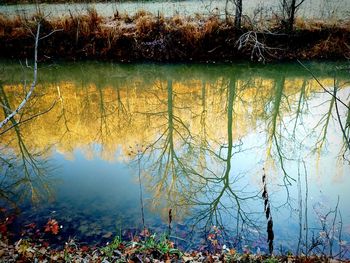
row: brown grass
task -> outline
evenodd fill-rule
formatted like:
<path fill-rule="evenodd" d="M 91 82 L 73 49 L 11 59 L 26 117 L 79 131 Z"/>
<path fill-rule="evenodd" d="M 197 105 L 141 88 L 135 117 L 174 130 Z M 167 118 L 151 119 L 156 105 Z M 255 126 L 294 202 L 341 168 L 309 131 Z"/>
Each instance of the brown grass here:
<path fill-rule="evenodd" d="M 203 35 L 206 36 L 211 36 L 211 35 L 216 33 L 221 27 L 222 26 L 222 22 L 216 17 L 210 17 L 205 23 L 203 29 Z"/>
<path fill-rule="evenodd" d="M 99 16 L 95 9 L 88 9 L 86 14 L 72 15 L 56 20 L 42 20 L 43 28 L 42 34 L 45 35 L 55 29 L 63 29 L 43 41 L 44 51 L 45 56 L 72 58 L 96 58 L 120 60 L 137 60 L 145 58 L 160 61 L 195 60 L 199 61 L 216 60 L 231 60 L 237 58 L 250 58 L 250 49 L 238 50 L 235 44 L 237 40 L 243 33 L 254 29 L 247 23 L 242 29 L 236 30 L 231 23 L 220 19 L 216 16 L 207 18 L 203 17 L 187 17 L 175 16 L 168 19 L 161 15 L 154 16 L 142 9 L 131 17 L 127 14 L 116 13 L 112 19 Z M 350 31 L 350 22 L 346 21 L 337 24 L 320 21 L 306 21 L 298 18 L 295 25 L 296 31 L 290 36 L 260 32 L 262 39 L 268 47 L 278 47 L 270 59 L 281 58 L 311 57 L 316 58 L 339 58 L 349 55 Z M 0 14 L 0 56 L 25 56 L 32 51 L 32 37 L 29 30 L 35 30 L 34 17 L 27 18 L 18 16 L 10 18 Z M 271 25 L 270 30 L 274 33 L 280 33 L 277 20 L 263 21 L 264 25 Z M 35 19 L 44 18 L 43 14 L 37 14 Z M 150 48 L 149 44 L 153 42 L 155 46 Z"/>
<path fill-rule="evenodd" d="M 156 29 L 157 24 L 153 16 L 147 15 L 143 16 L 140 16 L 136 18 L 136 23 L 135 21 L 136 28 L 136 34 L 142 37 L 148 36 L 150 34 Z"/>
<path fill-rule="evenodd" d="M 335 36 L 329 35 L 329 37 L 324 40 L 320 40 L 316 45 L 315 44 L 311 50 L 310 55 L 312 57 L 317 57 L 317 55 L 322 54 L 322 57 L 326 57 L 324 58 L 330 57 L 334 54 L 344 53 L 345 58 L 346 57 L 350 57 L 350 47 L 347 43 L 343 36 Z"/>

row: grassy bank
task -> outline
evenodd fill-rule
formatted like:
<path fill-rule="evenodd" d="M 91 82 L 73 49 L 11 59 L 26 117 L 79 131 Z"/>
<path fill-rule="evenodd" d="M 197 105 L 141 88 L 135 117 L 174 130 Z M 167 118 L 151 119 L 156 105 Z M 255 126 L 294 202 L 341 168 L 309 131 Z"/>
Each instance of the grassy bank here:
<path fill-rule="evenodd" d="M 333 24 L 317 21 L 297 21 L 294 32 L 288 34 L 283 31 L 278 20 L 261 21 L 253 23 L 246 21 L 240 29 L 236 29 L 231 20 L 224 20 L 214 16 L 205 18 L 198 16 L 185 18 L 177 16 L 170 18 L 166 18 L 161 15 L 154 16 L 144 11 L 140 11 L 134 16 L 116 13 L 110 18 L 101 17 L 95 10 L 91 9 L 86 13 L 78 16 L 71 15 L 64 18 L 53 20 L 47 20 L 43 14 L 28 18 L 18 16 L 13 18 L 0 16 L 0 56 L 5 58 L 31 58 L 34 44 L 32 33 L 36 31 L 35 20 L 41 19 L 42 28 L 41 35 L 45 36 L 56 30 L 56 32 L 40 41 L 40 50 L 41 58 L 87 59 L 99 59 L 119 61 L 142 61 L 146 60 L 166 62 L 189 61 L 196 61 L 200 62 L 213 61 L 227 62 L 239 59 L 247 59 L 261 61 L 296 59 L 338 59 L 350 57 L 350 21 L 344 21 Z"/>

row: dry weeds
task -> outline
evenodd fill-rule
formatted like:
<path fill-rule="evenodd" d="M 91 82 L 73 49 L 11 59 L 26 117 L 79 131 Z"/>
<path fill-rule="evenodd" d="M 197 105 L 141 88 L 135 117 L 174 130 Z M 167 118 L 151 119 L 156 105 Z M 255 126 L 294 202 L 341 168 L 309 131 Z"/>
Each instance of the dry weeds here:
<path fill-rule="evenodd" d="M 313 20 L 304 20 L 297 18 L 295 26 L 295 32 L 291 35 L 287 36 L 281 31 L 277 17 L 257 23 L 247 19 L 240 30 L 235 29 L 230 21 L 226 21 L 215 16 L 209 17 L 182 17 L 177 15 L 168 19 L 160 14 L 155 16 L 143 10 L 131 17 L 127 14 L 121 14 L 116 12 L 112 18 L 101 17 L 95 9 L 88 9 L 86 14 L 76 15 L 71 14 L 63 18 L 54 20 L 47 20 L 43 14 L 38 14 L 34 17 L 26 17 L 22 16 L 8 17 L 0 14 L 0 56 L 23 56 L 29 53 L 32 47 L 21 43 L 20 39 L 25 39 L 24 43 L 30 43 L 31 36 L 30 31 L 34 29 L 34 18 L 42 20 L 44 30 L 43 35 L 53 30 L 61 29 L 62 31 L 53 36 L 45 49 L 45 54 L 48 56 L 78 59 L 83 58 L 97 58 L 119 60 L 133 60 L 145 58 L 158 61 L 195 60 L 199 61 L 216 60 L 232 60 L 238 58 L 250 58 L 251 50 L 238 50 L 235 44 L 240 37 L 248 32 L 254 32 L 263 36 L 264 42 L 260 44 L 276 49 L 274 57 L 266 57 L 267 60 L 293 58 L 305 58 L 305 54 L 311 58 L 339 58 L 349 56 L 350 36 L 350 21 L 343 21 L 338 23 Z M 147 53 L 151 45 L 153 49 L 152 54 Z M 161 48 L 163 52 L 156 52 L 156 48 Z"/>

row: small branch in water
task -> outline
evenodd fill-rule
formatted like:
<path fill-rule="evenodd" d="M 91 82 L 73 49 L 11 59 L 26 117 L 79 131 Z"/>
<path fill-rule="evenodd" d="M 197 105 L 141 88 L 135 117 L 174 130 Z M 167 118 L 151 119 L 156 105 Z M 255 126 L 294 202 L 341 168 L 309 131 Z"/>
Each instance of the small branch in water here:
<path fill-rule="evenodd" d="M 333 93 L 326 89 L 316 76 L 314 75 L 312 71 L 308 68 L 299 60 L 297 60 L 300 65 L 306 70 L 307 70 L 314 79 L 320 86 L 324 91 L 333 97 L 349 110 L 350 110 L 350 107 L 347 105 Z"/>
<path fill-rule="evenodd" d="M 172 209 L 170 208 L 168 212 L 168 231 L 169 231 L 168 235 L 170 238 L 172 227 L 171 228 L 172 219 Z"/>
<path fill-rule="evenodd" d="M 262 178 L 263 186 L 263 190 L 262 197 L 264 200 L 264 209 L 267 221 L 267 232 L 268 236 L 267 240 L 269 248 L 269 253 L 272 254 L 273 252 L 273 243 L 274 237 L 273 226 L 273 222 L 271 213 L 270 204 L 268 196 L 267 187 L 265 170 L 263 169 L 264 172 Z"/>
<path fill-rule="evenodd" d="M 147 230 L 146 229 L 145 224 L 144 210 L 143 197 L 142 185 L 141 178 L 141 159 L 142 149 L 137 149 L 138 167 L 138 175 L 139 181 L 140 197 L 141 213 L 142 219 L 143 231 Z"/>

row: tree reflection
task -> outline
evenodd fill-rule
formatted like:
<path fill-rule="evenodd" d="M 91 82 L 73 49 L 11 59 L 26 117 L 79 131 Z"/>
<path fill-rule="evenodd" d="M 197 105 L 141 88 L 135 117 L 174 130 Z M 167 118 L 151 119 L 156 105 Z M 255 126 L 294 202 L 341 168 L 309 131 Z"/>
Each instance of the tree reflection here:
<path fill-rule="evenodd" d="M 150 106 L 156 110 L 140 113 L 146 115 L 150 123 L 158 123 L 153 128 L 157 129 L 159 136 L 153 141 L 146 144 L 143 154 L 149 186 L 154 194 L 153 203 L 158 205 L 165 201 L 167 207 L 173 207 L 174 213 L 178 213 L 177 208 L 187 205 L 191 195 L 197 195 L 196 191 L 191 191 L 194 182 L 191 180 L 191 176 L 196 175 L 202 178 L 193 167 L 194 157 L 194 149 L 191 143 L 192 137 L 191 133 L 189 129 L 176 112 L 183 110 L 183 106 L 179 107 L 175 106 L 174 101 L 177 95 L 173 88 L 173 81 L 168 79 L 164 88 L 164 83 L 159 82 L 156 91 L 152 91 L 152 95 L 156 98 L 150 100 Z M 167 97 L 161 97 L 157 94 L 162 94 L 164 90 Z"/>
<path fill-rule="evenodd" d="M 273 97 L 270 108 L 271 108 L 270 113 L 268 125 L 268 141 L 267 156 L 270 158 L 275 159 L 273 155 L 272 150 L 273 146 L 275 146 L 275 151 L 279 165 L 283 174 L 283 180 L 288 192 L 288 185 L 291 185 L 291 181 L 295 181 L 295 179 L 289 175 L 285 166 L 285 161 L 289 159 L 283 152 L 283 138 L 284 140 L 287 133 L 283 132 L 285 128 L 284 119 L 282 114 L 289 110 L 282 110 L 283 98 L 287 95 L 284 94 L 285 84 L 285 78 L 286 77 L 282 76 L 276 79 L 274 90 Z M 289 193 L 288 196 L 289 199 Z"/>
<path fill-rule="evenodd" d="M 223 81 L 221 87 L 217 87 L 219 91 L 227 98 L 225 111 L 227 123 L 226 124 L 226 137 L 220 145 L 207 143 L 205 149 L 207 153 L 207 157 L 216 168 L 215 175 L 216 180 L 209 180 L 208 174 L 213 178 L 211 166 L 207 166 L 203 173 L 205 180 L 202 189 L 203 193 L 201 197 L 191 200 L 196 207 L 194 217 L 195 223 L 203 226 L 206 232 L 212 226 L 219 226 L 223 231 L 230 230 L 227 233 L 236 235 L 238 241 L 241 233 L 249 228 L 253 228 L 257 229 L 257 219 L 249 210 L 246 201 L 257 198 L 256 194 L 252 193 L 245 193 L 243 185 L 239 181 L 245 176 L 237 173 L 239 167 L 233 165 L 233 159 L 235 155 L 241 153 L 243 144 L 241 140 L 234 139 L 234 124 L 237 118 L 234 111 L 236 101 L 245 102 L 240 96 L 241 91 L 237 87 L 237 82 L 235 77 L 231 77 L 227 81 Z M 203 150 L 203 144 L 199 147 Z"/>
<path fill-rule="evenodd" d="M 157 91 L 152 93 L 156 98 L 156 103 L 149 106 L 155 110 L 142 113 L 148 116 L 150 124 L 158 123 L 157 127 L 159 136 L 145 145 L 142 158 L 145 179 L 152 195 L 153 205 L 172 209 L 178 218 L 186 215 L 191 217 L 192 224 L 202 228 L 206 231 L 215 225 L 224 230 L 234 230 L 226 225 L 232 225 L 234 219 L 235 233 L 239 236 L 241 231 L 254 227 L 257 230 L 257 219 L 247 206 L 246 201 L 257 198 L 257 193 L 245 192 L 239 180 L 244 176 L 238 173 L 237 167 L 233 167 L 232 160 L 234 156 L 242 151 L 242 142 L 234 138 L 235 131 L 233 129 L 235 121 L 234 105 L 239 96 L 235 77 L 220 82 L 221 86 L 211 87 L 223 97 L 217 103 L 224 102 L 225 107 L 222 111 L 226 120 L 226 127 L 217 127 L 225 130 L 226 137 L 219 142 L 216 138 L 210 138 L 206 130 L 208 126 L 206 104 L 206 83 L 202 82 L 200 97 L 201 108 L 199 114 L 195 114 L 195 107 L 186 106 L 186 97 L 174 89 L 172 80 L 166 80 L 166 90 L 162 81 L 158 82 Z M 183 111 L 198 118 L 201 126 L 199 129 L 186 124 L 181 118 Z M 161 96 L 162 90 L 166 92 L 166 96 Z M 228 215 L 230 219 L 227 223 Z"/>
<path fill-rule="evenodd" d="M 115 74 L 108 71 L 109 76 L 91 77 L 90 81 L 78 80 L 74 82 L 62 79 L 52 87 L 50 92 L 59 94 L 60 107 L 56 107 L 52 115 L 58 118 L 41 119 L 26 132 L 19 125 L 8 142 L 1 144 L 6 155 L 0 156 L 4 174 L 15 174 L 10 165 L 16 164 L 16 169 L 25 171 L 24 181 L 44 178 L 47 163 L 35 164 L 44 160 L 49 147 L 45 148 L 49 141 L 57 142 L 58 149 L 65 153 L 71 152 L 80 147 L 100 147 L 102 159 L 114 160 L 118 158 L 129 160 L 126 156 L 128 147 L 143 145 L 142 152 L 130 156 L 138 162 L 141 181 L 146 187 L 149 196 L 154 209 L 163 210 L 163 216 L 168 217 L 170 208 L 175 222 L 182 219 L 207 231 L 215 225 L 240 241 L 243 235 L 248 232 L 263 236 L 266 222 L 264 216 L 264 201 L 259 197 L 262 189 L 261 177 L 265 168 L 269 191 L 275 191 L 282 184 L 289 191 L 293 184 L 299 161 L 311 157 L 310 148 L 322 149 L 333 128 L 337 99 L 321 96 L 320 89 L 311 78 L 279 70 L 258 72 L 254 69 L 241 71 L 237 67 L 223 72 L 214 71 L 213 76 L 207 76 L 207 69 L 189 74 L 186 70 L 178 72 L 153 66 L 149 71 L 144 72 L 138 68 L 136 72 Z M 339 108 L 345 134 L 349 135 L 350 113 Z M 43 140 L 39 146 L 35 146 L 36 126 L 44 127 Z M 0 102 L 10 108 L 6 93 L 2 88 Z M 271 209 L 275 209 L 282 202 L 271 197 Z M 336 83 L 338 97 L 344 96 L 342 92 L 343 83 Z M 292 198 L 289 198 L 287 208 L 293 208 Z M 17 155 L 21 163 L 15 161 Z M 69 132 L 69 136 L 61 136 Z M 344 107 L 339 102 L 338 107 Z"/>
<path fill-rule="evenodd" d="M 148 118 L 148 125 L 158 136 L 152 141 L 145 142 L 142 159 L 144 175 L 151 193 L 154 206 L 175 209 L 178 217 L 182 214 L 192 218 L 190 222 L 195 225 L 203 227 L 207 232 L 212 225 L 219 226 L 238 239 L 247 231 L 262 234 L 261 227 L 264 223 L 263 210 L 263 202 L 260 197 L 261 186 L 248 187 L 245 177 L 249 177 L 248 171 L 243 172 L 236 157 L 249 149 L 239 135 L 259 130 L 258 123 L 262 120 L 265 127 L 266 144 L 254 145 L 266 150 L 268 159 L 278 166 L 278 174 L 283 175 L 274 183 L 279 186 L 281 181 L 286 190 L 288 207 L 294 208 L 290 196 L 289 189 L 295 181 L 293 171 L 287 168 L 290 164 L 300 162 L 298 151 L 303 151 L 303 140 L 311 133 L 309 123 L 304 123 L 304 112 L 310 114 L 308 102 L 314 89 L 307 78 L 297 83 L 286 80 L 285 73 L 281 73 L 268 82 L 269 86 L 248 76 L 243 78 L 236 72 L 217 81 L 212 86 L 203 80 L 190 104 L 185 95 L 173 86 L 176 80 L 158 81 L 156 85 L 149 89 L 148 104 L 148 112 L 138 112 Z M 210 132 L 216 129 L 221 131 L 225 130 L 225 137 L 220 139 Z M 262 203 L 260 209 L 250 205 L 254 200 Z M 213 116 L 219 120 L 220 126 L 214 127 Z M 262 168 L 267 165 L 266 162 L 260 166 L 261 172 L 258 176 L 263 176 Z M 211 94 L 207 99 L 208 86 Z M 210 115 L 212 110 L 215 109 L 215 115 Z M 193 123 L 200 124 L 195 128 Z M 242 132 L 243 127 L 248 129 Z M 326 114 L 323 118 L 329 118 Z M 272 203 L 272 207 L 278 206 Z"/>
<path fill-rule="evenodd" d="M 11 123 L 13 128 L 9 132 L 13 134 L 10 139 L 6 142 L 2 140 L 0 148 L 1 147 L 0 169 L 1 173 L 0 193 L 2 200 L 15 206 L 20 203 L 29 199 L 34 203 L 52 198 L 51 183 L 50 179 L 48 175 L 53 169 L 46 158 L 47 155 L 50 150 L 50 146 L 48 146 L 44 149 L 38 150 L 32 149 L 32 147 L 27 145 L 26 141 L 22 133 L 22 126 L 17 124 L 29 113 L 26 112 L 22 112 L 18 121 L 12 118 Z M 7 94 L 2 84 L 0 87 L 0 103 L 4 105 L 3 109 L 5 117 L 8 113 L 8 110 L 12 108 Z"/>

